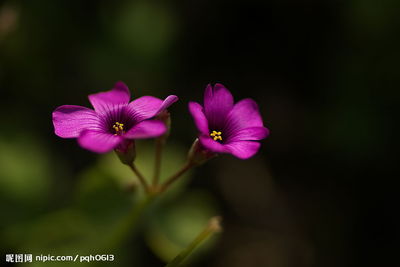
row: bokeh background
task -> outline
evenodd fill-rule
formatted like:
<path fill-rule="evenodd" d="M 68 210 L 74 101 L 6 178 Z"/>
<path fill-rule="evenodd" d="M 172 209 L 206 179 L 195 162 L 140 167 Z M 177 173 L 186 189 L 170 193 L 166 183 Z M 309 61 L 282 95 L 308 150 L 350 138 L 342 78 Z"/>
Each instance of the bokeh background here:
<path fill-rule="evenodd" d="M 110 89 L 117 80 L 126 81 L 134 97 L 153 95 L 161 98 L 174 93 L 181 98 L 171 109 L 173 129 L 164 156 L 163 176 L 171 175 L 182 163 L 197 131 L 187 110 L 188 101 L 202 101 L 203 90 L 208 83 L 221 82 L 231 90 L 237 100 L 250 96 L 258 102 L 266 125 L 271 131 L 270 137 L 263 142 L 261 151 L 252 159 L 243 161 L 227 156 L 222 156 L 189 173 L 176 188 L 145 216 L 137 229 L 116 252 L 116 261 L 101 266 L 161 266 L 194 238 L 212 215 L 222 215 L 224 231 L 189 258 L 188 266 L 272 267 L 323 266 L 393 266 L 392 262 L 398 262 L 398 189 L 395 185 L 398 157 L 394 147 L 395 114 L 399 100 L 400 62 L 399 16 L 400 4 L 397 0 L 340 0 L 196 1 L 85 1 L 18 0 L 0 2 L 0 197 L 1 216 L 0 247 L 4 263 L 5 253 L 22 253 L 68 255 L 90 250 L 132 209 L 138 189 L 128 193 L 127 186 L 134 177 L 125 166 L 120 165 L 114 154 L 97 155 L 81 149 L 74 140 L 59 139 L 53 132 L 51 113 L 57 106 L 65 104 L 89 105 L 87 94 Z M 151 175 L 153 146 L 151 141 L 139 142 L 138 166 L 147 174 Z M 25 266 L 52 266 L 57 264 L 35 262 Z"/>

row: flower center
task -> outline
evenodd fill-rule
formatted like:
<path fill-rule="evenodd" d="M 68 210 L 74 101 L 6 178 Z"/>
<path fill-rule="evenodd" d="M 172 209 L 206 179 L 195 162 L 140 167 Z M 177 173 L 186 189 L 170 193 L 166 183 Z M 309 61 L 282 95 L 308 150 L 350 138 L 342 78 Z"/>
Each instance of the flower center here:
<path fill-rule="evenodd" d="M 219 131 L 217 131 L 213 130 L 211 134 L 210 132 L 210 135 L 213 139 L 215 141 L 222 141 L 222 135 L 221 137 L 222 133 Z"/>
<path fill-rule="evenodd" d="M 120 135 L 124 133 L 124 124 L 117 122 L 115 122 L 115 123 L 112 127 L 115 131 L 114 135 Z"/>

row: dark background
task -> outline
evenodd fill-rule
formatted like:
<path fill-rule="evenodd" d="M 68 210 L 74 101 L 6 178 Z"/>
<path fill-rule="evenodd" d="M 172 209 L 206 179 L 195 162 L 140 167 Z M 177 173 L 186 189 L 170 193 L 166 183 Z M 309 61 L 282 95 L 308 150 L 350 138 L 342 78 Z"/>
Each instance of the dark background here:
<path fill-rule="evenodd" d="M 110 215 L 104 212 L 128 204 L 120 188 L 114 190 L 121 202 L 112 194 L 106 202 L 104 187 L 83 182 L 89 176 L 102 176 L 115 155 L 100 156 L 81 149 L 74 140 L 63 140 L 54 135 L 50 114 L 57 106 L 65 104 L 88 105 L 87 94 L 110 89 L 116 81 L 122 80 L 129 86 L 133 97 L 152 95 L 162 98 L 174 93 L 181 98 L 171 109 L 173 125 L 169 146 L 180 155 L 167 157 L 178 166 L 197 133 L 186 107 L 189 101 L 202 102 L 203 90 L 208 83 L 221 82 L 232 91 L 236 101 L 249 96 L 258 102 L 265 124 L 271 131 L 271 136 L 262 142 L 262 150 L 253 158 L 243 162 L 228 155 L 220 157 L 193 171 L 184 190 L 171 203 L 183 203 L 194 191 L 203 195 L 187 210 L 203 210 L 197 206 L 210 202 L 205 209 L 224 216 L 224 231 L 205 253 L 193 257 L 190 266 L 273 267 L 290 266 L 391 266 L 398 261 L 398 235 L 396 171 L 397 155 L 393 147 L 396 105 L 399 101 L 400 60 L 399 17 L 400 6 L 397 0 L 368 1 L 364 0 L 336 1 L 332 0 L 206 1 L 0 1 L 0 149 L 1 251 L 5 253 L 47 253 L 47 248 L 62 247 L 66 243 L 58 231 L 87 233 L 74 216 L 79 213 L 88 228 L 110 229 L 108 223 L 98 219 Z M 130 240 L 119 256 L 120 266 L 162 266 L 162 260 L 174 255 L 151 234 L 143 234 L 150 230 L 144 230 Z M 75 197 L 81 190 L 91 192 L 80 199 Z M 188 234 L 187 241 L 177 242 L 182 247 L 194 237 Z M 163 221 L 152 214 L 148 221 Z M 150 142 L 142 142 L 151 155 Z M 103 226 L 94 227 L 100 220 Z M 173 221 L 186 221 L 174 217 Z M 183 211 L 183 218 L 190 217 Z"/>

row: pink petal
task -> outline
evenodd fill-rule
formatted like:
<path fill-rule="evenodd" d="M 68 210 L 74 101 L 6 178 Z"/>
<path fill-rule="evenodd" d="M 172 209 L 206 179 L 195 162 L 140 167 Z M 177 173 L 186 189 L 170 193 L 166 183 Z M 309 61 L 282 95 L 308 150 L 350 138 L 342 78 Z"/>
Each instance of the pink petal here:
<path fill-rule="evenodd" d="M 261 146 L 259 142 L 249 141 L 240 141 L 236 142 L 233 142 L 226 145 L 225 145 L 227 149 L 228 149 L 230 153 L 238 158 L 243 159 L 247 159 L 255 155 L 258 151 L 260 147 Z"/>
<path fill-rule="evenodd" d="M 208 122 L 203 111 L 203 107 L 199 104 L 195 102 L 189 102 L 189 110 L 194 120 L 195 124 L 197 128 L 202 134 L 207 135 L 209 134 Z"/>
<path fill-rule="evenodd" d="M 169 95 L 163 102 L 160 107 L 159 110 L 155 113 L 157 114 L 163 111 L 169 107 L 170 106 L 177 101 L 178 101 L 179 98 L 175 95 Z"/>
<path fill-rule="evenodd" d="M 162 107 L 164 103 L 165 102 L 160 99 L 152 96 L 143 96 L 129 103 L 130 104 L 126 107 L 128 111 L 135 116 L 137 122 L 154 117 L 159 111 Z"/>
<path fill-rule="evenodd" d="M 89 95 L 89 100 L 94 108 L 98 112 L 103 112 L 112 109 L 113 106 L 124 105 L 129 103 L 130 97 L 130 92 L 127 86 L 122 82 L 120 81 L 115 84 L 113 89 L 108 91 Z"/>
<path fill-rule="evenodd" d="M 64 105 L 57 108 L 52 114 L 53 123 L 56 135 L 63 138 L 74 138 L 78 137 L 81 132 L 86 129 L 91 129 L 93 130 L 100 129 L 100 121 L 95 111 L 84 107 L 72 105 Z"/>
<path fill-rule="evenodd" d="M 204 106 L 205 114 L 207 118 L 209 123 L 209 127 L 211 130 L 217 130 L 218 127 L 222 127 L 223 124 L 227 115 L 233 106 L 233 97 L 229 90 L 225 88 L 222 84 L 215 84 L 214 88 L 211 87 L 211 85 L 208 85 L 205 91 L 204 98 Z M 211 128 L 216 128 L 212 129 Z"/>
<path fill-rule="evenodd" d="M 226 146 L 222 144 L 217 141 L 215 141 L 208 136 L 207 135 L 203 135 L 199 137 L 200 144 L 206 149 L 213 152 L 218 153 L 228 153 L 229 151 L 226 147 Z"/>
<path fill-rule="evenodd" d="M 244 141 L 259 140 L 263 139 L 267 137 L 269 133 L 268 129 L 264 127 L 252 127 L 248 128 L 245 128 L 236 132 L 230 136 L 226 143 L 234 142 L 239 141 Z"/>
<path fill-rule="evenodd" d="M 156 120 L 147 120 L 141 122 L 134 126 L 127 132 L 123 135 L 124 138 L 135 139 L 139 139 L 152 138 L 160 136 L 165 133 L 167 129 L 164 123 L 160 121 Z"/>
<path fill-rule="evenodd" d="M 105 153 L 110 151 L 117 147 L 123 140 L 121 136 L 108 133 L 100 132 L 101 131 L 84 130 L 78 138 L 78 142 L 80 146 L 91 151 L 98 153 Z"/>
<path fill-rule="evenodd" d="M 236 131 L 246 128 L 255 127 L 263 127 L 263 124 L 261 116 L 259 112 L 258 106 L 254 100 L 248 98 L 240 101 L 235 104 L 232 110 L 228 114 L 225 126 L 226 129 L 229 133 L 229 135 L 234 135 Z"/>

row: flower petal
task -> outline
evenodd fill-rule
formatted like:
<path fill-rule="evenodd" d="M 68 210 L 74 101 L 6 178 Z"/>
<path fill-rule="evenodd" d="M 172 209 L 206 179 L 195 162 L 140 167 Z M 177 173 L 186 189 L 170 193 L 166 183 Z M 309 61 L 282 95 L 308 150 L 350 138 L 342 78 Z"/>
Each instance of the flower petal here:
<path fill-rule="evenodd" d="M 208 136 L 204 135 L 203 135 L 199 137 L 200 144 L 206 149 L 213 152 L 218 153 L 228 153 L 229 151 L 226 147 L 226 146 L 216 141 L 215 141 Z"/>
<path fill-rule="evenodd" d="M 98 112 L 102 112 L 110 109 L 114 106 L 119 105 L 124 105 L 129 103 L 130 97 L 130 92 L 127 86 L 123 82 L 119 81 L 114 86 L 114 88 L 108 91 L 89 95 L 88 97 L 90 102 L 94 108 Z"/>
<path fill-rule="evenodd" d="M 170 106 L 177 101 L 178 101 L 179 98 L 175 95 L 169 95 L 163 102 L 156 113 L 157 114 L 163 111 L 169 107 Z"/>
<path fill-rule="evenodd" d="M 152 138 L 160 136 L 165 133 L 167 129 L 164 123 L 160 121 L 156 120 L 147 120 L 141 122 L 134 126 L 127 132 L 123 135 L 124 138 L 135 139 L 139 139 Z"/>
<path fill-rule="evenodd" d="M 137 99 L 129 103 L 127 107 L 128 111 L 134 116 L 136 121 L 139 122 L 153 117 L 168 107 L 173 103 L 179 99 L 176 96 L 172 95 L 167 97 L 164 101 L 158 98 L 151 96 L 144 96 Z"/>
<path fill-rule="evenodd" d="M 236 142 L 233 142 L 226 145 L 225 146 L 229 151 L 231 154 L 238 158 L 243 159 L 247 159 L 255 155 L 258 151 L 261 145 L 259 142 L 251 141 L 240 141 Z"/>
<path fill-rule="evenodd" d="M 63 138 L 74 138 L 78 137 L 83 130 L 88 129 L 97 130 L 95 129 L 100 129 L 100 121 L 95 111 L 88 108 L 74 105 L 64 105 L 57 108 L 52 114 L 53 123 L 56 135 Z"/>
<path fill-rule="evenodd" d="M 209 84 L 205 90 L 204 99 L 204 106 L 205 114 L 208 120 L 209 124 L 209 128 L 212 130 L 219 130 L 220 127 L 222 127 L 224 122 L 227 115 L 233 107 L 233 97 L 229 90 L 225 88 L 222 84 L 216 83 L 213 89 Z"/>
<path fill-rule="evenodd" d="M 228 136 L 234 136 L 237 131 L 245 128 L 256 127 L 263 127 L 263 124 L 261 116 L 259 112 L 258 105 L 254 100 L 248 98 L 240 101 L 235 104 L 232 110 L 228 114 L 226 119 L 224 133 Z"/>
<path fill-rule="evenodd" d="M 252 127 L 248 128 L 245 128 L 236 132 L 226 140 L 226 143 L 229 143 L 239 141 L 244 141 L 259 140 L 263 139 L 267 137 L 269 133 L 268 129 L 264 127 Z"/>
<path fill-rule="evenodd" d="M 121 136 L 103 132 L 99 131 L 88 130 L 84 130 L 80 135 L 78 139 L 80 146 L 91 151 L 98 153 L 105 153 L 110 151 L 117 147 L 123 140 Z"/>
<path fill-rule="evenodd" d="M 197 128 L 202 134 L 207 135 L 209 134 L 209 130 L 208 123 L 207 119 L 203 111 L 203 107 L 198 103 L 194 102 L 189 102 L 189 110 L 194 120 L 195 124 Z"/>

